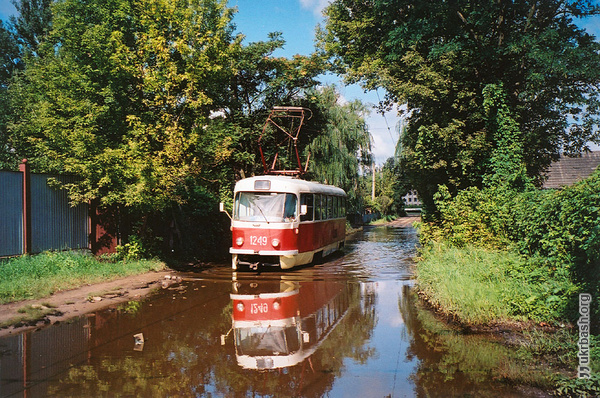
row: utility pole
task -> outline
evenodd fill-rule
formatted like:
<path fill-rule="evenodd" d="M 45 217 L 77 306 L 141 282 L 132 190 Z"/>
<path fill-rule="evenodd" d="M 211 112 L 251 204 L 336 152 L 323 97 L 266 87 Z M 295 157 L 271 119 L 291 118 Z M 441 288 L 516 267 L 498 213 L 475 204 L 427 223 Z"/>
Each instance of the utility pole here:
<path fill-rule="evenodd" d="M 373 161 L 372 166 L 372 200 L 374 203 L 375 199 L 375 164 Z"/>

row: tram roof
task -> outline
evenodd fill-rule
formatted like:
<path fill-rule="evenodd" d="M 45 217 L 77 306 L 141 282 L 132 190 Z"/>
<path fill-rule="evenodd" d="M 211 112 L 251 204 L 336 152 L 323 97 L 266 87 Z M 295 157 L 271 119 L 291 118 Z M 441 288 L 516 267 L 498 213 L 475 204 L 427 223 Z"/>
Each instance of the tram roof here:
<path fill-rule="evenodd" d="M 283 192 L 294 192 L 292 193 L 309 192 L 345 196 L 347 195 L 344 190 L 334 186 L 322 184 L 317 182 L 309 181 L 287 176 L 279 176 L 267 175 L 265 176 L 258 176 L 246 178 L 237 182 L 235 187 L 235 191 L 247 191 Z M 256 189 L 254 184 L 258 181 L 269 181 L 269 189 Z"/>

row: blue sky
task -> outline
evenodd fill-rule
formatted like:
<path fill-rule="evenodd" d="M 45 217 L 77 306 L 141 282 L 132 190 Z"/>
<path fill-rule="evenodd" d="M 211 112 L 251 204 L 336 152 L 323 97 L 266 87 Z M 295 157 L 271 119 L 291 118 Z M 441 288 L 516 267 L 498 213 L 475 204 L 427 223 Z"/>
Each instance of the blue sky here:
<path fill-rule="evenodd" d="M 307 55 L 314 51 L 315 26 L 323 21 L 322 12 L 329 0 L 229 0 L 229 6 L 237 8 L 237 13 L 234 17 L 233 21 L 237 27 L 237 31 L 244 34 L 247 42 L 266 40 L 268 33 L 277 31 L 282 32 L 286 45 L 274 55 L 290 57 L 296 54 Z M 399 121 L 396 110 L 387 113 L 383 116 L 373 111 L 367 118 L 367 123 L 373 138 L 373 150 L 377 164 L 381 164 L 389 157 L 393 155 L 398 136 L 396 126 Z M 335 84 L 342 97 L 347 100 L 359 99 L 367 104 L 376 104 L 384 95 L 384 90 L 365 92 L 357 85 L 344 86 L 339 78 L 331 75 L 323 76 L 322 83 Z M 579 25 L 600 38 L 600 17 L 584 21 L 580 21 Z M 15 9 L 10 0 L 0 0 L 0 19 L 6 20 L 7 16 L 14 13 Z"/>

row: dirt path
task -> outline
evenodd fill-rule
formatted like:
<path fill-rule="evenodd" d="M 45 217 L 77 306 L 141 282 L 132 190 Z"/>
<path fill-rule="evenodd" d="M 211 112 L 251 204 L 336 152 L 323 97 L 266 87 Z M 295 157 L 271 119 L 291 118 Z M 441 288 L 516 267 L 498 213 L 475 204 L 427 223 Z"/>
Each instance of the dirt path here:
<path fill-rule="evenodd" d="M 420 216 L 412 216 L 408 217 L 402 217 L 388 223 L 384 224 L 389 226 L 396 227 L 410 227 L 416 222 L 420 221 Z"/>
<path fill-rule="evenodd" d="M 25 323 L 21 322 L 16 325 L 0 329 L 0 337 L 8 335 L 20 333 L 27 330 L 63 321 L 78 316 L 95 311 L 114 304 L 140 299 L 154 290 L 182 280 L 177 276 L 175 271 L 168 270 L 157 272 L 153 272 L 122 278 L 116 280 L 89 285 L 66 291 L 62 291 L 44 299 L 29 300 L 0 305 L 0 325 L 23 315 L 18 310 L 26 307 L 43 308 L 47 306 L 56 311 L 57 315 L 48 315 L 36 322 Z"/>

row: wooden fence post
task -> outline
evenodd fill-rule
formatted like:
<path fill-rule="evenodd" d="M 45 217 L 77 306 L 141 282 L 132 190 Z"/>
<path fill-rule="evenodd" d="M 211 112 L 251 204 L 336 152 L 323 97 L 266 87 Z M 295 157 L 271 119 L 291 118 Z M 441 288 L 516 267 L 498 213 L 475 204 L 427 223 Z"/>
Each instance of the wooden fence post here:
<path fill-rule="evenodd" d="M 19 165 L 19 169 L 23 174 L 23 254 L 29 254 L 32 248 L 31 243 L 31 199 L 30 176 L 30 168 L 27 159 L 23 159 L 21 164 Z"/>

